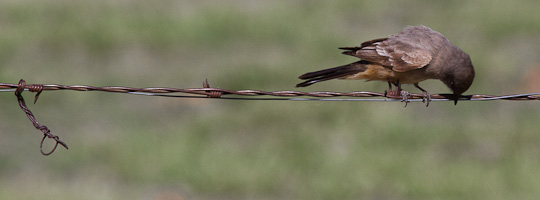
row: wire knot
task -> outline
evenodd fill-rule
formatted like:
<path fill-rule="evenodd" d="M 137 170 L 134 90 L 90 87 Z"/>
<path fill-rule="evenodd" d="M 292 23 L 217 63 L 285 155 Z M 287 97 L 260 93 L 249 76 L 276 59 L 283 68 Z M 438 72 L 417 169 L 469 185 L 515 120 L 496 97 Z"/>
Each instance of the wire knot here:
<path fill-rule="evenodd" d="M 219 98 L 221 97 L 223 93 L 221 91 L 211 90 L 213 91 L 208 91 L 207 93 L 207 97 L 210 98 Z M 203 81 L 203 88 L 210 88 L 210 86 L 207 79 L 206 79 L 204 83 Z"/>
<path fill-rule="evenodd" d="M 34 84 L 36 85 L 29 85 L 28 88 L 30 92 L 36 92 L 37 94 L 35 95 L 34 102 L 33 101 L 34 105 L 37 101 L 39 96 L 43 90 L 43 85 L 39 84 Z"/>
<path fill-rule="evenodd" d="M 22 79 L 21 79 L 18 84 L 18 86 L 15 91 L 15 95 L 18 96 L 23 92 L 26 86 L 26 84 L 24 80 Z"/>

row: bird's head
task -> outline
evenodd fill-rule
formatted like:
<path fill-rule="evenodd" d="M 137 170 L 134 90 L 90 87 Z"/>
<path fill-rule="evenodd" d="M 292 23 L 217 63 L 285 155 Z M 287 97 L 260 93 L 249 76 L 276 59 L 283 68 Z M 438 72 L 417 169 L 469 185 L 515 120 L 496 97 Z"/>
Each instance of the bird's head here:
<path fill-rule="evenodd" d="M 455 104 L 457 104 L 458 99 L 465 91 L 469 89 L 473 81 L 475 76 L 475 72 L 470 58 L 466 53 L 461 56 L 459 56 L 453 59 L 446 69 L 444 78 L 440 80 L 453 91 L 453 96 Z"/>

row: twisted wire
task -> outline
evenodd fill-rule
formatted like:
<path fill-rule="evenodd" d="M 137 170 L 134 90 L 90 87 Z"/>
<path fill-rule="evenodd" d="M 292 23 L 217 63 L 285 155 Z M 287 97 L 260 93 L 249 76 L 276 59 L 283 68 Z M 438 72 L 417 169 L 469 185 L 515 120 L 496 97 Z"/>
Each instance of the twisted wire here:
<path fill-rule="evenodd" d="M 232 90 L 216 88 L 211 88 L 207 80 L 203 81 L 203 88 L 189 88 L 185 89 L 160 87 L 138 88 L 117 86 L 109 87 L 99 87 L 83 85 L 34 84 L 28 85 L 22 78 L 18 84 L 0 83 L 0 92 L 15 92 L 20 107 L 25 113 L 36 129 L 43 131 L 43 137 L 40 144 L 40 152 L 46 156 L 52 154 L 56 149 L 59 144 L 68 150 L 67 144 L 60 140 L 58 136 L 51 134 L 47 126 L 38 123 L 34 115 L 27 106 L 22 95 L 23 91 L 35 92 L 34 105 L 40 94 L 44 91 L 62 90 L 83 91 L 94 91 L 122 93 L 138 95 L 159 96 L 182 98 L 206 98 L 219 99 L 242 100 L 279 100 L 302 101 L 403 101 L 402 97 L 397 96 L 388 96 L 384 93 L 368 92 L 363 91 L 349 92 L 335 92 L 329 91 L 307 92 L 285 90 L 272 92 L 256 90 Z M 482 101 L 501 100 L 540 100 L 540 93 L 530 93 L 526 94 L 505 95 L 499 96 L 477 94 L 473 95 L 459 96 L 460 100 Z M 430 94 L 431 101 L 454 101 L 453 94 Z M 53 139 L 56 143 L 52 150 L 48 152 L 43 152 L 43 143 L 46 138 Z M 424 101 L 426 97 L 422 94 L 409 94 L 407 101 Z M 229 97 L 226 95 L 246 96 L 248 97 Z M 174 93 L 183 93 L 189 95 L 179 95 Z M 272 97 L 257 97 L 259 96 L 274 96 Z M 383 97 L 378 99 L 373 99 L 373 97 Z M 344 98 L 335 98 L 337 97 L 346 97 Z"/>

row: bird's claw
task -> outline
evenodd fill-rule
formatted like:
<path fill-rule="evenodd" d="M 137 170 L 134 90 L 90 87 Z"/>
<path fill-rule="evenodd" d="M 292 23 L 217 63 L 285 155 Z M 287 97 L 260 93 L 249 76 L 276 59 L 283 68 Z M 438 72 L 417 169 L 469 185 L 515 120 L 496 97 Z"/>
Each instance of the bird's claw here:
<path fill-rule="evenodd" d="M 410 101 L 408 99 L 408 95 L 409 97 L 410 93 L 404 90 L 401 90 L 402 103 L 403 102 L 405 102 L 405 106 L 403 107 L 407 107 L 407 106 Z"/>
<path fill-rule="evenodd" d="M 431 102 L 431 95 L 426 91 L 423 92 L 422 102 L 425 103 L 426 103 L 426 107 L 428 107 L 430 102 Z"/>
<path fill-rule="evenodd" d="M 410 101 L 409 100 L 410 93 L 404 90 L 385 90 L 384 96 L 386 97 L 393 98 L 400 98 L 402 99 L 401 102 L 405 102 L 405 108 Z"/>

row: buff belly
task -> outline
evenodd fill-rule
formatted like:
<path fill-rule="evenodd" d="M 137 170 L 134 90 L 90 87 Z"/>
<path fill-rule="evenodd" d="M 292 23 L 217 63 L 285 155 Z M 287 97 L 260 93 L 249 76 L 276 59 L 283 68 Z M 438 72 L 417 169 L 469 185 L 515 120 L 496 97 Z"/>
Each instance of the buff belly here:
<path fill-rule="evenodd" d="M 424 80 L 432 78 L 430 77 L 426 77 L 423 69 L 418 69 L 405 72 L 398 72 L 394 71 L 389 67 L 382 66 L 380 65 L 368 64 L 363 72 L 360 72 L 355 74 L 344 76 L 339 79 L 354 80 L 358 80 L 362 79 L 368 81 L 376 80 L 383 81 L 389 81 L 394 82 L 398 81 L 403 84 L 410 84 L 417 83 Z"/>

